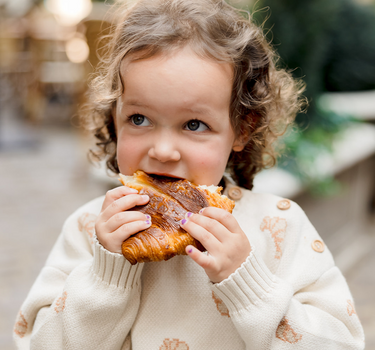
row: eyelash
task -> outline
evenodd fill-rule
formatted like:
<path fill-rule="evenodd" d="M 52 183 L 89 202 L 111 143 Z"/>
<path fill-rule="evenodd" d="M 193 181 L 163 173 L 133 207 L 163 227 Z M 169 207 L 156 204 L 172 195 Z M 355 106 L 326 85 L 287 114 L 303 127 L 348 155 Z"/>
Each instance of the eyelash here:
<path fill-rule="evenodd" d="M 198 119 L 193 119 L 189 120 L 186 124 L 185 122 L 184 128 L 186 128 L 189 123 L 193 122 L 197 122 L 202 124 L 206 126 L 208 130 L 211 130 L 210 126 L 205 123 L 202 121 Z M 192 131 L 196 131 L 194 130 L 189 130 Z"/>
<path fill-rule="evenodd" d="M 148 118 L 143 115 L 144 114 L 138 113 L 134 113 L 130 115 L 127 117 L 127 121 L 131 124 L 136 125 L 138 125 L 133 122 L 133 118 L 136 116 L 141 116 L 145 118 L 146 119 Z"/>
<path fill-rule="evenodd" d="M 141 116 L 145 118 L 145 119 L 149 119 L 147 117 L 140 113 L 134 113 L 127 117 L 127 121 L 131 124 L 136 126 L 138 125 L 133 122 L 133 118 L 136 116 Z M 192 119 L 185 123 L 184 126 L 184 130 L 187 127 L 188 123 L 193 122 L 197 122 L 202 124 L 206 126 L 208 130 L 211 130 L 211 127 L 209 125 L 202 121 L 198 119 Z M 189 130 L 192 131 L 194 130 Z"/>

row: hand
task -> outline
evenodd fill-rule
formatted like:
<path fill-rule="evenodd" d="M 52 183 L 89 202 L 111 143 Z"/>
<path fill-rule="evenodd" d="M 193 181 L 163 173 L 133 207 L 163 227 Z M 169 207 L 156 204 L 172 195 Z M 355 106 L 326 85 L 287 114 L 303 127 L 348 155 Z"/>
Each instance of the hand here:
<path fill-rule="evenodd" d="M 233 273 L 237 270 L 246 259 L 251 251 L 251 247 L 247 237 L 240 227 L 233 215 L 222 209 L 213 207 L 206 207 L 198 214 L 188 213 L 185 219 L 180 222 L 182 228 L 187 231 L 190 235 L 201 243 L 208 250 L 208 255 L 201 252 L 196 248 L 190 245 L 186 247 L 186 253 L 199 265 L 203 268 L 212 282 L 218 283 L 229 277 Z"/>
<path fill-rule="evenodd" d="M 95 225 L 96 234 L 99 241 L 103 247 L 112 252 L 121 254 L 121 243 L 134 234 L 149 227 L 151 224 L 151 217 L 139 211 L 128 211 L 135 206 L 148 204 L 149 198 L 147 195 L 139 195 L 137 190 L 125 186 L 121 186 L 107 192 L 101 211 Z"/>

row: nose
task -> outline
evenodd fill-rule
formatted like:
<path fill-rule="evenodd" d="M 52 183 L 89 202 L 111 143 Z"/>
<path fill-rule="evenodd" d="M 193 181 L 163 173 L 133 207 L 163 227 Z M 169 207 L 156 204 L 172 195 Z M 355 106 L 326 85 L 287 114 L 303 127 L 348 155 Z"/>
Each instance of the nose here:
<path fill-rule="evenodd" d="M 171 162 L 176 162 L 180 160 L 181 156 L 179 151 L 176 146 L 177 146 L 177 141 L 173 139 L 172 135 L 161 134 L 156 137 L 151 146 L 148 152 L 149 157 L 157 160 L 162 163 Z"/>

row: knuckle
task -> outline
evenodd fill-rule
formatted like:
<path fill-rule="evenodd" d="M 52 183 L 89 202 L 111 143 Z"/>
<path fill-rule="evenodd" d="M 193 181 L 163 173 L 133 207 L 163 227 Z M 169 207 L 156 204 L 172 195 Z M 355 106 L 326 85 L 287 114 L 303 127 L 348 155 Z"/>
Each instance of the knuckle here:
<path fill-rule="evenodd" d="M 215 207 L 209 206 L 204 209 L 203 214 L 204 214 L 211 217 L 212 216 L 216 216 L 214 215 L 218 213 L 216 212 L 221 210 L 222 209 Z"/>
<path fill-rule="evenodd" d="M 206 242 L 211 238 L 211 234 L 207 231 L 206 230 L 202 232 L 201 236 L 201 240 Z"/>
<path fill-rule="evenodd" d="M 134 203 L 138 203 L 139 202 L 144 203 L 144 197 L 141 196 L 143 195 L 135 194 L 133 195 L 132 195 Z"/>
<path fill-rule="evenodd" d="M 211 228 L 212 232 L 214 232 L 218 230 L 222 227 L 222 224 L 215 220 L 211 220 L 209 228 L 210 230 Z"/>
<path fill-rule="evenodd" d="M 211 270 L 211 264 L 210 260 L 208 260 L 202 259 L 201 264 L 200 264 L 202 268 L 204 268 L 206 270 Z"/>
<path fill-rule="evenodd" d="M 216 207 L 211 206 L 206 209 L 208 210 L 210 214 L 214 214 L 214 213 L 222 210 L 223 209 L 219 208 Z"/>
<path fill-rule="evenodd" d="M 101 231 L 101 225 L 100 221 L 97 221 L 95 224 L 95 230 L 97 234 Z"/>
<path fill-rule="evenodd" d="M 117 223 L 122 221 L 123 220 L 123 216 L 121 211 L 120 213 L 116 213 L 113 217 L 113 220 Z"/>
<path fill-rule="evenodd" d="M 106 193 L 106 197 L 110 199 L 113 197 L 114 193 L 113 194 L 114 190 L 115 189 L 110 189 L 112 190 L 108 190 Z"/>
<path fill-rule="evenodd" d="M 129 232 L 129 225 L 130 227 L 129 223 L 125 223 L 127 224 L 123 224 L 120 228 L 120 231 L 124 234 L 128 234 Z"/>
<path fill-rule="evenodd" d="M 127 200 L 130 206 L 135 206 L 139 200 L 140 196 L 136 194 L 131 194 L 127 196 Z"/>
<path fill-rule="evenodd" d="M 211 274 L 217 274 L 217 269 L 213 260 L 211 259 L 207 259 L 202 263 L 202 267 L 208 272 Z"/>
<path fill-rule="evenodd" d="M 224 221 L 226 221 L 230 220 L 232 218 L 232 214 L 228 213 L 230 212 L 224 211 L 223 210 L 222 217 Z"/>
<path fill-rule="evenodd" d="M 143 227 L 144 223 L 141 221 L 134 221 L 122 225 L 121 227 L 121 231 L 123 235 L 129 236 L 138 232 L 145 227 Z"/>
<path fill-rule="evenodd" d="M 95 227 L 95 232 L 97 236 L 98 237 L 102 235 L 102 232 L 106 231 L 104 229 L 104 223 L 100 221 L 97 221 L 95 224 L 94 229 Z"/>
<path fill-rule="evenodd" d="M 129 238 L 131 236 L 143 230 L 144 228 L 143 223 L 139 221 L 137 222 L 129 223 L 122 225 L 121 230 L 121 235 L 123 238 L 123 240 L 125 240 Z"/>
<path fill-rule="evenodd" d="M 133 194 L 134 194 L 134 191 L 138 191 L 137 192 L 139 191 L 131 187 L 126 186 L 122 186 L 123 193 L 126 195 Z"/>
<path fill-rule="evenodd" d="M 113 209 L 116 210 L 120 209 L 119 208 L 119 204 L 117 200 L 115 201 L 111 204 Z"/>
<path fill-rule="evenodd" d="M 107 196 L 112 199 L 116 198 L 117 196 L 118 191 L 119 193 L 119 189 L 118 187 L 113 189 L 112 189 L 108 191 L 107 190 L 106 196 Z"/>
<path fill-rule="evenodd" d="M 108 239 L 105 238 L 107 237 L 100 235 L 98 235 L 97 238 L 99 242 L 102 246 L 106 248 L 107 247 L 109 242 L 108 243 Z"/>

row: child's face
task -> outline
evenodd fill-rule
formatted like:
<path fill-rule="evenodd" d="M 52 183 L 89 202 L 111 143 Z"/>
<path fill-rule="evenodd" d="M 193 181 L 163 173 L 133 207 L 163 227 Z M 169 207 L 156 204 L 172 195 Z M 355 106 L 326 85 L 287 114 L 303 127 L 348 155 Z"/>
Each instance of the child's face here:
<path fill-rule="evenodd" d="M 121 67 L 121 75 L 124 86 L 124 92 L 117 102 L 115 117 L 117 136 L 117 161 L 122 174 L 131 175 L 139 169 L 149 173 L 183 178 L 200 185 L 218 185 L 233 147 L 238 151 L 244 147 L 236 139 L 230 123 L 229 112 L 233 74 L 230 64 L 220 64 L 212 60 L 205 60 L 198 57 L 190 48 L 186 47 L 169 55 L 162 54 L 137 61 L 124 60 Z"/>

